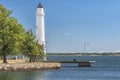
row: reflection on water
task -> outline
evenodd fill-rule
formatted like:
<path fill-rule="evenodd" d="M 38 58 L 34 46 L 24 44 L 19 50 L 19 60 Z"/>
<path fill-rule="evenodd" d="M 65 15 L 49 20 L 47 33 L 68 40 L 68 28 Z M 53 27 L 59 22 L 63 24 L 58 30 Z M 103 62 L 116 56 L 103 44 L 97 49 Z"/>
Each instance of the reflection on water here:
<path fill-rule="evenodd" d="M 45 80 L 44 79 L 45 76 L 44 71 L 40 70 L 42 71 L 34 71 L 20 72 L 0 72 L 0 80 Z M 40 78 L 41 78 L 42 79 L 40 79 Z"/>
<path fill-rule="evenodd" d="M 0 72 L 0 80 L 120 80 L 120 57 L 81 57 L 79 58 L 78 56 L 78 59 L 85 59 L 96 60 L 96 63 L 91 67 L 77 67 L 76 64 L 61 64 L 65 67 L 60 68 L 62 69 L 52 70 L 46 70 L 34 71 L 18 72 Z M 70 59 L 70 57 L 68 58 L 63 57 L 66 59 Z M 71 66 L 68 66 L 69 65 Z"/>

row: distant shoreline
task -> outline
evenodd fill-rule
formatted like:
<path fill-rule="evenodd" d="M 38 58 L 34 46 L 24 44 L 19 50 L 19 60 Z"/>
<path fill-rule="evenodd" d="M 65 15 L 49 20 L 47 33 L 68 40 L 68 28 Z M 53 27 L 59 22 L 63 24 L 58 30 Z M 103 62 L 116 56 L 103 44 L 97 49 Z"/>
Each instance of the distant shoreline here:
<path fill-rule="evenodd" d="M 47 56 L 120 56 L 120 53 L 47 53 Z"/>

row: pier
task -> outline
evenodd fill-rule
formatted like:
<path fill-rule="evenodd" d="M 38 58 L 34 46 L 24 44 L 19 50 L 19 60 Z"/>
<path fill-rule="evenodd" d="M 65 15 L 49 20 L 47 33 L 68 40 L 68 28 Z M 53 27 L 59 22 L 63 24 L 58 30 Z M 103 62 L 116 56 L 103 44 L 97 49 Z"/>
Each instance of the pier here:
<path fill-rule="evenodd" d="M 94 61 L 77 61 L 73 60 L 75 61 L 60 61 L 60 63 L 78 63 L 78 67 L 91 67 L 91 64 L 96 62 Z"/>
<path fill-rule="evenodd" d="M 78 65 L 78 67 L 91 67 L 91 63 L 92 64 L 96 62 L 94 60 L 88 61 L 80 61 L 76 60 L 78 61 L 74 60 L 72 61 L 44 61 L 47 62 L 53 62 L 66 63 L 77 63 Z"/>

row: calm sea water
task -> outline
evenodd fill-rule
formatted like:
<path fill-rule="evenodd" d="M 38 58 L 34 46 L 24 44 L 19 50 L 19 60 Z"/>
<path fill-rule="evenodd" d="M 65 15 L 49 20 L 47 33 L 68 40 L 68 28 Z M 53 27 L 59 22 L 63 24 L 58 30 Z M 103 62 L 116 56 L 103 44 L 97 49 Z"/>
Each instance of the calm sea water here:
<path fill-rule="evenodd" d="M 19 72 L 0 72 L 0 80 L 120 80 L 120 57 L 111 56 L 107 57 L 78 57 L 61 57 L 55 56 L 57 57 L 50 57 L 49 55 L 48 59 L 51 60 L 71 60 L 75 59 L 80 60 L 96 60 L 96 63 L 91 65 L 93 66 L 91 67 L 77 67 L 77 64 L 62 64 L 62 68 L 61 69 L 53 70 L 45 70 L 35 71 Z"/>

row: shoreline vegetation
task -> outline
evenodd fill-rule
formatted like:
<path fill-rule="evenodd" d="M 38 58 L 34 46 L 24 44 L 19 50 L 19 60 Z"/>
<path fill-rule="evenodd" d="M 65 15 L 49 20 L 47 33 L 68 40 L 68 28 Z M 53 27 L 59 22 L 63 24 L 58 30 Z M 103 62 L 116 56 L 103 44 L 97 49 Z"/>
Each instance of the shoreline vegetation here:
<path fill-rule="evenodd" d="M 120 52 L 111 53 L 113 52 L 109 53 L 105 52 L 107 53 L 47 53 L 47 56 L 120 56 Z"/>

